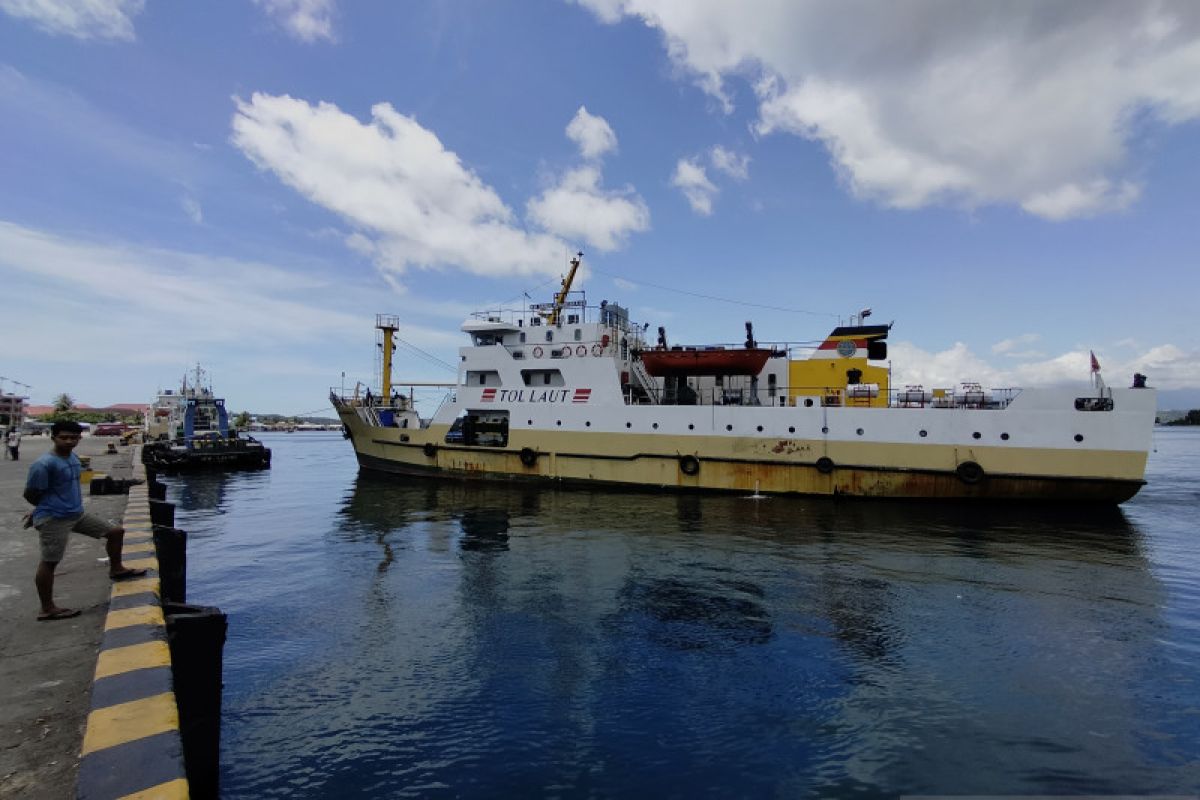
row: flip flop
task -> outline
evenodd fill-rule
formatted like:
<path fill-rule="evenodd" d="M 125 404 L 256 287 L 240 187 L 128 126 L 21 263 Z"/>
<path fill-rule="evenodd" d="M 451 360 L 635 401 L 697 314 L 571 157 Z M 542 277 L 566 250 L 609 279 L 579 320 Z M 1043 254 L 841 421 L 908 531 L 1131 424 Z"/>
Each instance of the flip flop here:
<path fill-rule="evenodd" d="M 80 615 L 81 611 L 77 609 L 58 609 L 54 611 L 36 616 L 38 621 L 50 621 L 67 619 L 76 617 Z"/>
<path fill-rule="evenodd" d="M 147 573 L 147 569 L 126 569 L 118 573 L 110 573 L 110 579 L 114 581 L 122 581 L 145 576 Z"/>

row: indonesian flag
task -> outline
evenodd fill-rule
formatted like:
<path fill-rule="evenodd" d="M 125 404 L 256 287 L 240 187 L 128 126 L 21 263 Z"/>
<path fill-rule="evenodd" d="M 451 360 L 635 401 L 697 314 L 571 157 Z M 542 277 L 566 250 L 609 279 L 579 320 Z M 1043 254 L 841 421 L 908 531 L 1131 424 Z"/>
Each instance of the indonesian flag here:
<path fill-rule="evenodd" d="M 1093 351 L 1089 351 L 1090 355 L 1090 362 L 1091 372 L 1095 373 L 1099 372 L 1101 368 L 1097 359 L 1095 356 Z"/>

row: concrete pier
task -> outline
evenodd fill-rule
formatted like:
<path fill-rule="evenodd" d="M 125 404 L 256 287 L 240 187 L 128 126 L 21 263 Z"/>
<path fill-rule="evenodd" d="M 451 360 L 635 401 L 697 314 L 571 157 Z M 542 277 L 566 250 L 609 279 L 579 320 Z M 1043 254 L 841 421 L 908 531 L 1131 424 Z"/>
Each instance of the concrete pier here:
<path fill-rule="evenodd" d="M 21 496 L 30 462 L 51 448 L 49 436 L 23 438 L 19 461 L 0 460 L 0 798 L 74 798 L 90 696 L 112 590 L 102 541 L 72 534 L 66 554 L 56 572 L 55 599 L 63 607 L 82 609 L 82 615 L 70 620 L 37 622 L 39 607 L 33 577 L 40 556 L 36 531 L 20 527 L 22 516 L 30 507 Z M 76 451 L 81 456 L 91 456 L 93 469 L 119 479 L 132 476 L 132 447 L 118 447 L 117 455 L 106 454 L 107 445 L 117 438 L 84 436 Z M 128 498 L 124 495 L 90 496 L 84 486 L 85 509 L 103 518 L 121 522 Z"/>

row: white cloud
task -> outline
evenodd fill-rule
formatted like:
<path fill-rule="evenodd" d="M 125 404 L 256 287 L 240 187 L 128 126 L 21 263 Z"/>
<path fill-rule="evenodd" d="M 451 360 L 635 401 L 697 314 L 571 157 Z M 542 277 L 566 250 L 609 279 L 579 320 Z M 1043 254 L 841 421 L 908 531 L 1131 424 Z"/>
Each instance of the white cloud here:
<path fill-rule="evenodd" d="M 916 208 L 936 203 L 959 205 L 1010 204 L 1052 221 L 1120 210 L 1136 200 L 1141 189 L 1128 173 L 1127 151 L 1137 123 L 1180 124 L 1200 117 L 1200 4 L 1181 2 L 1137 3 L 1103 0 L 1048 5 L 1034 2 L 997 6 L 933 0 L 896 4 L 792 3 L 769 0 L 737 4 L 714 0 L 577 0 L 607 23 L 631 16 L 662 32 L 668 56 L 728 109 L 731 105 L 730 80 L 747 80 L 757 97 L 759 133 L 788 132 L 824 144 L 845 185 L 858 196 L 895 208 Z"/>
<path fill-rule="evenodd" d="M 649 209 L 631 186 L 619 191 L 606 191 L 600 186 L 601 177 L 599 169 L 593 166 L 583 166 L 567 172 L 559 183 L 528 203 L 527 212 L 530 219 L 545 229 L 569 240 L 582 240 L 604 252 L 620 248 L 630 233 L 648 230 L 650 221 Z"/>
<path fill-rule="evenodd" d="M 310 43 L 323 39 L 329 41 L 335 40 L 333 22 L 336 8 L 334 0 L 253 0 L 257 5 L 261 7 L 281 25 L 293 37 L 302 42 Z"/>
<path fill-rule="evenodd" d="M 373 107 L 371 122 L 363 123 L 329 103 L 312 104 L 289 97 L 255 93 L 249 101 L 237 99 L 231 141 L 251 160 L 312 201 L 336 213 L 356 229 L 350 245 L 370 255 L 382 266 L 400 273 L 411 267 L 458 267 L 476 274 L 494 276 L 520 274 L 558 275 L 565 244 L 551 236 L 527 232 L 517 225 L 512 210 L 430 131 L 384 102 Z"/>
<path fill-rule="evenodd" d="M 133 40 L 135 36 L 133 18 L 143 11 L 145 0 L 0 0 L 0 10 L 13 17 L 30 21 L 43 31 L 55 35 L 67 35 L 83 40 L 95 38 L 100 39 Z"/>
<path fill-rule="evenodd" d="M 587 159 L 595 159 L 617 148 L 616 135 L 606 120 L 602 117 L 590 114 L 583 105 L 567 126 L 566 135 L 579 146 L 581 155 Z"/>
<path fill-rule="evenodd" d="M 964 381 L 978 382 L 989 388 L 1050 386 L 1071 383 L 1087 385 L 1090 375 L 1090 350 L 1078 349 L 1050 357 L 1032 353 L 1018 363 L 998 368 L 976 355 L 964 343 L 956 343 L 948 349 L 938 352 L 926 351 L 909 342 L 890 342 L 894 387 L 919 383 L 928 389 L 936 387 L 951 388 Z M 1151 385 L 1164 389 L 1192 388 L 1200 386 L 1200 353 L 1189 353 L 1173 345 L 1161 345 L 1131 356 L 1117 358 L 1099 350 L 1096 354 L 1102 366 L 1102 374 L 1111 386 L 1127 385 L 1135 371 L 1149 375 Z"/>
<path fill-rule="evenodd" d="M 992 346 L 992 352 L 996 354 L 1001 354 L 1011 357 L 1019 353 L 1020 348 L 1026 347 L 1039 339 L 1041 335 L 1034 333 L 1026 333 L 1012 338 L 1003 340 Z"/>
<path fill-rule="evenodd" d="M 694 211 L 698 214 L 705 216 L 711 215 L 713 210 L 713 199 L 718 192 L 717 188 L 708 178 L 704 167 L 694 160 L 680 159 L 677 163 L 676 168 L 670 183 L 681 190 Z"/>
<path fill-rule="evenodd" d="M 203 216 L 202 209 L 198 201 L 190 196 L 185 196 L 181 198 L 181 206 L 188 217 L 194 223 L 198 225 L 203 223 Z"/>
<path fill-rule="evenodd" d="M 621 278 L 613 278 L 612 281 L 615 287 L 623 291 L 631 292 L 637 290 L 638 286 L 637 284 Z"/>
<path fill-rule="evenodd" d="M 710 161 L 715 169 L 737 180 L 745 180 L 749 178 L 748 168 L 750 160 L 749 155 L 736 153 L 717 144 L 710 151 Z"/>

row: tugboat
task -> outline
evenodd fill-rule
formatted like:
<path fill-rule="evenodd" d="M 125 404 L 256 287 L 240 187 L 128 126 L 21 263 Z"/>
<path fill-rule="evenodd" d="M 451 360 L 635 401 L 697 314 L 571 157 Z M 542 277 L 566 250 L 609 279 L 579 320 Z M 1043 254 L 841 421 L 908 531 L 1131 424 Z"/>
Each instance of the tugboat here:
<path fill-rule="evenodd" d="M 631 323 L 627 309 L 605 301 L 594 307 L 570 288 L 580 260 L 577 256 L 552 303 L 475 313 L 461 327 L 470 342 L 461 349 L 458 379 L 432 417 L 419 416 L 412 398 L 392 389 L 418 385 L 391 379 L 398 316 L 377 316 L 381 384 L 362 394 L 329 393 L 363 469 L 400 475 L 599 484 L 681 490 L 983 501 L 1035 501 L 1109 505 L 1128 501 L 1143 485 L 1156 411 L 1156 392 L 1136 378 L 1132 388 L 1107 388 L 1093 363 L 1093 382 L 1064 387 L 987 389 L 972 380 L 941 388 L 891 387 L 886 341 L 892 325 L 866 324 L 870 308 L 853 315 L 815 347 L 787 344 L 759 346 L 749 325 L 745 344 L 669 346 L 662 328 L 656 345 L 642 339 L 649 325 Z"/>
<path fill-rule="evenodd" d="M 240 435 L 230 427 L 224 399 L 215 396 L 203 369 L 197 364 L 190 383 L 186 374 L 179 391 L 161 390 L 146 417 L 145 444 L 142 451 L 142 460 L 148 471 L 166 474 L 205 470 L 266 469 L 270 467 L 271 450 L 252 437 Z"/>

